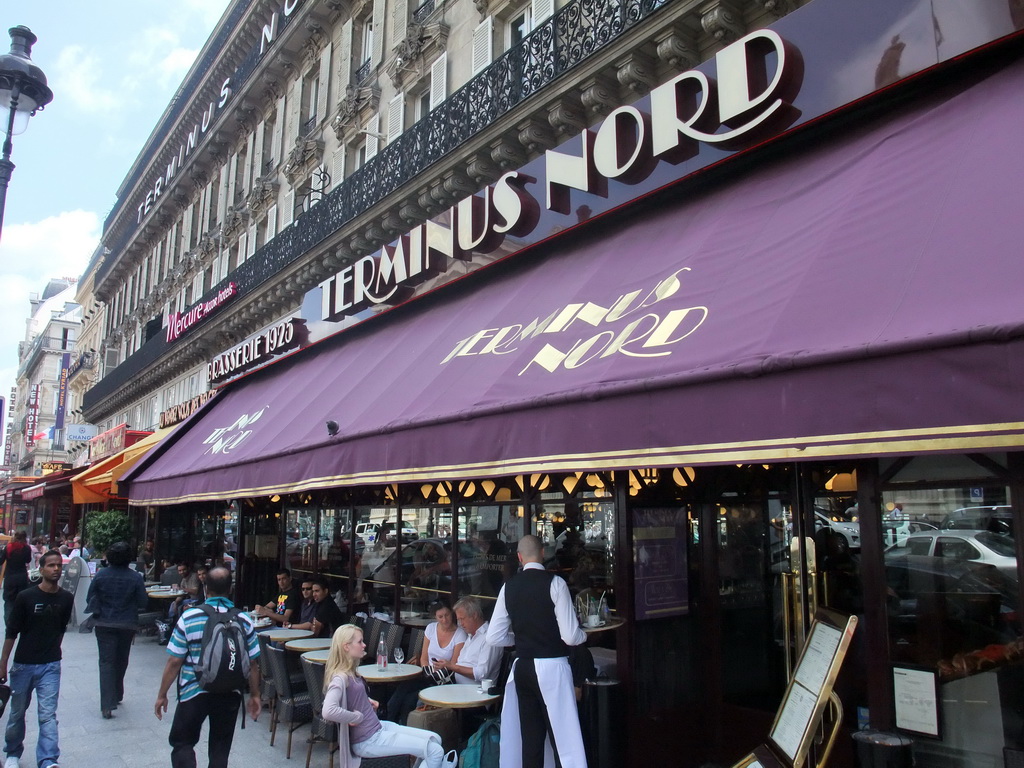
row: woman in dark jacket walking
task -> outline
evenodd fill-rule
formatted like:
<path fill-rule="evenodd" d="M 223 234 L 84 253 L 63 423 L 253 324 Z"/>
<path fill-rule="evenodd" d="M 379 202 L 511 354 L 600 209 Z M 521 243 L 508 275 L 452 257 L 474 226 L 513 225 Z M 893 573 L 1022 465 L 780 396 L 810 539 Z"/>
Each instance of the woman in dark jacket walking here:
<path fill-rule="evenodd" d="M 127 567 L 132 559 L 132 550 L 126 542 L 117 542 L 108 549 L 106 555 L 108 567 L 98 571 L 90 585 L 86 603 L 93 619 L 99 655 L 100 697 L 102 718 L 109 719 L 113 717 L 112 712 L 124 697 L 124 678 L 128 665 L 131 646 L 138 624 L 138 613 L 148 605 L 143 576 Z"/>
<path fill-rule="evenodd" d="M 32 559 L 32 551 L 27 542 L 27 534 L 22 531 L 14 534 L 14 537 L 0 553 L 0 561 L 5 567 L 3 585 L 4 609 L 5 625 L 9 616 L 15 599 L 20 592 L 29 586 L 28 569 Z"/>

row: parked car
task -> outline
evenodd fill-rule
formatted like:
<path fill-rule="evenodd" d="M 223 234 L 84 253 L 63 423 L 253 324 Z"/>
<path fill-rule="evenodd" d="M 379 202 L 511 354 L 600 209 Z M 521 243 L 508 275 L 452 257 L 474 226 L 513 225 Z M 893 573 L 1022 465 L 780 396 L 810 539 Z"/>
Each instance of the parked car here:
<path fill-rule="evenodd" d="M 959 508 L 948 515 L 939 527 L 945 530 L 982 530 L 998 533 L 1013 535 L 1012 509 L 1008 506 L 974 506 Z"/>
<path fill-rule="evenodd" d="M 381 524 L 364 522 L 356 524 L 356 533 L 366 546 L 375 546 L 381 529 Z M 415 527 L 403 523 L 402 532 L 402 543 L 407 544 L 418 539 L 419 534 Z M 393 524 L 389 524 L 383 545 L 387 547 L 393 547 L 397 545 L 397 540 Z"/>
<path fill-rule="evenodd" d="M 861 547 L 860 530 L 859 523 L 836 519 L 827 515 L 823 509 L 815 507 L 815 521 L 816 531 L 827 527 L 839 536 L 850 550 L 859 551 Z"/>
<path fill-rule="evenodd" d="M 886 552 L 887 559 L 894 550 L 905 549 L 907 554 L 917 556 L 929 556 L 957 562 L 965 562 L 989 564 L 997 568 L 1010 578 L 1016 579 L 1017 565 L 1014 541 L 1010 536 L 980 530 L 938 530 L 929 532 L 916 533 L 908 536 L 904 547 L 892 546 Z"/>
<path fill-rule="evenodd" d="M 929 522 L 904 518 L 885 517 L 882 521 L 883 535 L 883 541 L 885 545 L 890 546 L 905 547 L 908 537 L 915 533 L 925 532 L 938 530 L 937 526 Z"/>
<path fill-rule="evenodd" d="M 908 547 L 891 547 L 885 554 L 886 583 L 889 591 L 888 611 L 890 631 L 893 637 L 896 656 L 902 660 L 931 665 L 956 653 L 973 651 L 993 643 L 1004 643 L 1019 636 L 1021 629 L 1017 610 L 1018 584 L 995 566 L 926 555 L 911 554 Z"/>

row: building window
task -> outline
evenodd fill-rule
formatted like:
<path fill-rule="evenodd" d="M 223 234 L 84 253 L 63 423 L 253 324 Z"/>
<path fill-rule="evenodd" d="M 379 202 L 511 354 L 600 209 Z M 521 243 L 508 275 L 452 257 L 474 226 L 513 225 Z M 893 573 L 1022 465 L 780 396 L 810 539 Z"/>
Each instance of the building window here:
<path fill-rule="evenodd" d="M 300 113 L 300 137 L 304 137 L 312 133 L 318 123 L 317 104 L 319 96 L 320 82 L 318 74 L 311 71 L 303 80 Z"/>
<path fill-rule="evenodd" d="M 368 18 L 363 23 L 361 29 L 361 49 L 360 66 L 357 74 L 356 83 L 360 82 L 368 73 L 372 57 L 373 47 L 373 39 L 374 31 L 372 18 Z"/>

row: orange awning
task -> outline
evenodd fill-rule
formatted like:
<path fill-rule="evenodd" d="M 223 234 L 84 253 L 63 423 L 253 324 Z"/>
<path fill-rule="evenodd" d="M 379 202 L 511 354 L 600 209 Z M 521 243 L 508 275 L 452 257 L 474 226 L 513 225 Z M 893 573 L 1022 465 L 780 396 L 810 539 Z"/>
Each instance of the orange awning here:
<path fill-rule="evenodd" d="M 169 427 L 158 430 L 119 452 L 98 462 L 71 479 L 73 498 L 74 503 L 102 503 L 118 496 L 118 480 L 150 450 L 172 431 L 174 427 Z"/>

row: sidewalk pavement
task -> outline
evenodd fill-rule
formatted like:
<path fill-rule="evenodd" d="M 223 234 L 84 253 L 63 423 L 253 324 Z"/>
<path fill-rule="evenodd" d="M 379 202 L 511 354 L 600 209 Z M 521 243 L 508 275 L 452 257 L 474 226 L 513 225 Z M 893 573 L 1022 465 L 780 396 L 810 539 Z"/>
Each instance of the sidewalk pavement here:
<path fill-rule="evenodd" d="M 167 739 L 176 701 L 172 685 L 168 710 L 161 721 L 154 716 L 154 702 L 167 657 L 166 650 L 152 637 L 138 636 L 132 648 L 129 668 L 125 680 L 125 698 L 110 721 L 102 719 L 99 705 L 97 648 L 94 633 L 79 633 L 77 627 L 69 627 L 63 643 L 62 680 L 57 714 L 58 718 L 62 768 L 167 768 L 170 764 L 170 749 Z M 230 758 L 230 766 L 286 765 L 287 727 L 279 728 L 275 746 L 269 747 L 270 713 L 265 709 L 255 723 L 248 719 L 244 731 L 237 725 Z M 21 764 L 23 768 L 35 766 L 35 748 L 38 725 L 34 698 L 26 718 L 27 732 Z M 304 766 L 309 727 L 304 725 L 294 733 L 291 764 L 297 768 Z M 327 745 L 314 744 L 311 768 L 328 766 Z M 207 729 L 204 725 L 202 738 L 196 749 L 198 766 L 206 767 Z M 6 729 L 6 712 L 0 723 Z"/>

